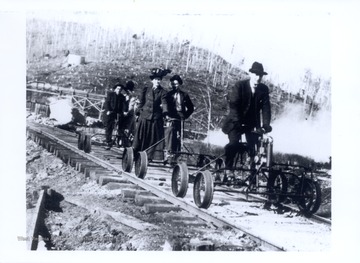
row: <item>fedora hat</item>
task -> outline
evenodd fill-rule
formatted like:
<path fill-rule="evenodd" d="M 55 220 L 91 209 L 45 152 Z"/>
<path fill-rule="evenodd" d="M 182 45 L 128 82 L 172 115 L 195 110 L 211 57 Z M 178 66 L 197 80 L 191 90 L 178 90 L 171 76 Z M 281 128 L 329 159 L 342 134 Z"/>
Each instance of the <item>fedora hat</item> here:
<path fill-rule="evenodd" d="M 171 81 L 175 81 L 176 79 L 181 86 L 183 84 L 183 82 L 180 76 L 179 75 L 175 75 L 171 77 L 170 80 Z"/>
<path fill-rule="evenodd" d="M 117 87 L 121 87 L 119 88 L 124 89 L 124 85 L 120 83 L 116 83 L 112 88 L 114 91 Z"/>
<path fill-rule="evenodd" d="M 169 73 L 171 73 L 171 70 L 170 69 L 154 68 L 150 70 L 152 71 L 151 72 L 150 79 L 153 80 L 155 78 L 159 78 L 161 79 Z"/>
<path fill-rule="evenodd" d="M 253 73 L 257 75 L 267 75 L 268 73 L 264 71 L 263 65 L 261 63 L 255 62 L 251 65 L 253 66 L 249 69 L 249 72 Z"/>

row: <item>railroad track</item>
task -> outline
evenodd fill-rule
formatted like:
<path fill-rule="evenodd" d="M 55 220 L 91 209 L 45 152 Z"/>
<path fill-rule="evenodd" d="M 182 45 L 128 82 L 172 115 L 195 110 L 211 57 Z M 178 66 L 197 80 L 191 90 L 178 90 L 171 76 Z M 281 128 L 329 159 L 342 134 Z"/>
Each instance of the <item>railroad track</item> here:
<path fill-rule="evenodd" d="M 39 124 L 27 120 L 27 135 L 48 150 L 83 173 L 87 177 L 97 181 L 101 185 L 110 182 L 116 182 L 122 184 L 134 184 L 134 189 L 124 189 L 121 194 L 125 197 L 136 197 L 140 200 L 146 200 L 143 195 L 148 196 L 150 192 L 153 197 L 144 201 L 144 211 L 157 211 L 184 210 L 209 225 L 219 228 L 230 229 L 244 233 L 267 250 L 278 251 L 322 251 L 330 249 L 331 221 L 317 217 L 307 218 L 300 216 L 289 207 L 288 212 L 278 214 L 276 210 L 269 211 L 262 208 L 263 202 L 254 196 L 246 196 L 236 193 L 229 193 L 215 192 L 213 204 L 206 210 L 197 208 L 192 199 L 192 188 L 188 191 L 187 195 L 182 199 L 174 197 L 171 191 L 171 168 L 162 166 L 149 166 L 146 179 L 139 179 L 134 174 L 124 172 L 121 167 L 122 150 L 117 148 L 107 151 L 100 146 L 93 145 L 91 153 L 86 153 L 77 149 L 77 135 L 60 129 Z M 166 202 L 156 201 L 160 199 Z"/>

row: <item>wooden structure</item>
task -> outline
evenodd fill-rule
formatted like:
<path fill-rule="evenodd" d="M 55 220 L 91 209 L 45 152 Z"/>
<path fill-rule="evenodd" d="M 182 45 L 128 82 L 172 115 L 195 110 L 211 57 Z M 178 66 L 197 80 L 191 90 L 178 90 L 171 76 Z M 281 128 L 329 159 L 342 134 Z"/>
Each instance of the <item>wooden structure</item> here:
<path fill-rule="evenodd" d="M 33 93 L 39 93 L 46 96 L 71 97 L 72 102 L 74 107 L 78 109 L 81 112 L 88 113 L 91 109 L 91 111 L 96 113 L 96 116 L 100 121 L 101 119 L 104 108 L 105 99 L 106 95 L 91 93 L 84 91 L 71 88 L 66 88 L 62 87 L 54 86 L 50 84 L 42 82 L 31 82 L 27 84 L 27 103 L 30 103 L 30 107 L 31 111 L 35 111 L 35 113 L 39 114 L 43 113 L 40 109 L 45 107 L 44 114 L 45 116 L 49 116 L 48 106 L 44 100 L 38 100 L 34 99 Z M 37 112 L 36 109 L 39 109 Z"/>

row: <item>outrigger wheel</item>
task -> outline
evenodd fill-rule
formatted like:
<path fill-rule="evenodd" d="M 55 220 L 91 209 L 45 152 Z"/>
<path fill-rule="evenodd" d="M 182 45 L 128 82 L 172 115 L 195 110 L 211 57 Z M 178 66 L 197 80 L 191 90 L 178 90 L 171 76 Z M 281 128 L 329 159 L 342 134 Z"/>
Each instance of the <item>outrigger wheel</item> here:
<path fill-rule="evenodd" d="M 298 206 L 300 210 L 306 217 L 310 217 L 312 214 L 316 213 L 320 206 L 321 202 L 321 190 L 320 186 L 318 182 L 307 178 L 305 178 L 303 183 L 303 187 L 300 189 L 300 195 L 301 197 L 298 203 Z"/>
<path fill-rule="evenodd" d="M 78 138 L 78 149 L 80 150 L 84 150 L 85 137 L 83 132 L 81 132 L 77 135 L 79 135 Z"/>
<path fill-rule="evenodd" d="M 134 151 L 132 147 L 128 147 L 126 148 L 125 148 L 123 153 L 122 160 L 122 169 L 126 172 L 131 172 L 133 166 L 134 158 Z"/>
<path fill-rule="evenodd" d="M 288 188 L 288 182 L 286 177 L 283 173 L 276 171 L 269 173 L 268 186 L 267 184 L 268 190 L 268 191 L 272 193 L 274 197 L 268 197 L 273 200 L 277 202 L 275 203 L 280 203 L 284 201 L 286 199 L 286 195 Z"/>
<path fill-rule="evenodd" d="M 147 171 L 148 159 L 147 155 L 145 151 L 141 151 L 137 153 L 135 160 L 135 175 L 139 178 L 143 179 L 146 175 Z"/>
<path fill-rule="evenodd" d="M 213 179 L 211 174 L 207 169 L 206 171 L 202 171 L 198 172 L 195 178 L 194 182 L 193 191 L 193 195 L 195 203 L 199 208 L 203 208 L 207 209 L 211 204 L 213 197 L 214 190 L 214 186 Z"/>
<path fill-rule="evenodd" d="M 176 164 L 173 170 L 172 175 L 171 181 L 172 185 L 172 190 L 173 194 L 177 197 L 183 198 L 186 194 L 188 189 L 189 179 L 188 168 L 185 162 L 181 162 L 177 164 Z"/>

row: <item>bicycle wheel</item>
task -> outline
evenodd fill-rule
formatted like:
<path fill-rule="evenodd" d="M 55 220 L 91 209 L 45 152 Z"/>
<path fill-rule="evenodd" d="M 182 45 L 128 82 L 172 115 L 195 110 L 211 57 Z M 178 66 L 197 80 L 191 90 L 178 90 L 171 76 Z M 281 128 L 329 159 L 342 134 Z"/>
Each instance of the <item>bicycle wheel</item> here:
<path fill-rule="evenodd" d="M 128 147 L 126 148 L 125 148 L 123 153 L 122 160 L 122 169 L 126 172 L 131 172 L 133 166 L 134 158 L 134 151 L 132 147 Z"/>
<path fill-rule="evenodd" d="M 145 151 L 141 151 L 137 153 L 135 160 L 135 175 L 139 178 L 144 179 L 146 175 L 147 171 L 148 161 L 147 153 Z"/>
<path fill-rule="evenodd" d="M 267 185 L 269 194 L 270 193 L 274 193 L 270 197 L 270 199 L 274 200 L 275 202 L 279 203 L 283 202 L 286 198 L 286 195 L 288 187 L 288 182 L 286 177 L 283 173 L 279 172 L 271 172 L 268 181 L 268 185 Z"/>
<path fill-rule="evenodd" d="M 214 189 L 214 185 L 212 176 L 210 172 L 206 170 L 202 172 L 198 172 L 195 178 L 193 189 L 193 195 L 195 203 L 199 208 L 203 208 L 207 209 L 210 206 L 213 199 Z"/>
<path fill-rule="evenodd" d="M 302 187 L 299 188 L 300 200 L 299 198 L 298 206 L 300 210 L 306 217 L 310 217 L 312 214 L 316 213 L 320 206 L 321 202 L 321 189 L 319 183 L 310 179 L 306 178 L 305 178 L 303 182 Z"/>
<path fill-rule="evenodd" d="M 181 162 L 177 164 L 176 164 L 173 170 L 172 175 L 171 181 L 172 185 L 172 190 L 173 194 L 177 197 L 183 198 L 186 195 L 188 187 L 189 179 L 188 168 L 186 164 L 187 163 Z"/>

